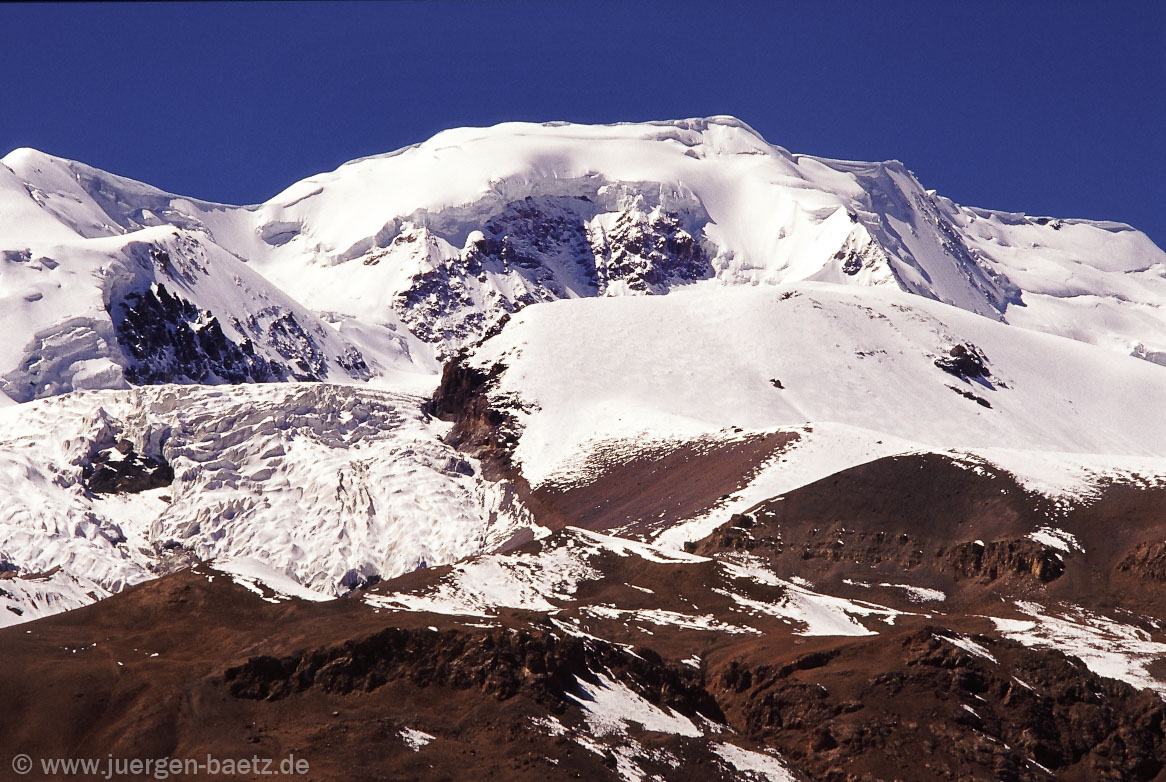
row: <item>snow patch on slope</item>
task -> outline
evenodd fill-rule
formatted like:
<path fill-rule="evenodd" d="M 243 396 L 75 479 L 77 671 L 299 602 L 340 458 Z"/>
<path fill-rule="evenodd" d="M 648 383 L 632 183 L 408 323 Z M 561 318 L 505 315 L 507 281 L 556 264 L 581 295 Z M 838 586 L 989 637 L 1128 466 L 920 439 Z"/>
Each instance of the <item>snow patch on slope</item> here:
<path fill-rule="evenodd" d="M 1094 673 L 1126 682 L 1138 688 L 1150 688 L 1166 698 L 1166 681 L 1150 673 L 1149 665 L 1166 658 L 1166 643 L 1153 641 L 1144 630 L 1080 608 L 1067 607 L 1055 613 L 1036 603 L 1017 601 L 1014 605 L 1031 620 L 988 617 L 1004 636 L 1036 648 L 1052 648 L 1077 657 Z"/>
<path fill-rule="evenodd" d="M 726 743 L 717 743 L 709 747 L 725 763 L 735 771 L 745 775 L 749 779 L 760 779 L 772 782 L 796 782 L 797 778 L 778 757 L 768 754 L 751 751 Z"/>
<path fill-rule="evenodd" d="M 595 683 L 577 677 L 578 691 L 566 694 L 585 711 L 585 718 L 592 734 L 600 736 L 616 733 L 626 733 L 628 724 L 638 724 L 643 730 L 693 737 L 702 736 L 704 732 L 688 718 L 678 713 L 656 706 L 621 683 L 602 674 L 593 672 Z"/>
<path fill-rule="evenodd" d="M 315 602 L 329 601 L 335 596 L 306 589 L 293 579 L 250 557 L 240 557 L 211 563 L 212 569 L 230 576 L 235 582 L 257 591 L 260 595 L 264 595 L 263 587 L 274 593 L 276 603 L 282 598 L 292 597 Z"/>
<path fill-rule="evenodd" d="M 497 608 L 553 612 L 559 610 L 560 604 L 574 602 L 576 589 L 582 582 L 601 579 L 603 574 L 593 561 L 602 555 L 635 556 L 650 562 L 665 564 L 686 564 L 708 562 L 707 558 L 681 552 L 664 550 L 635 541 L 568 526 L 536 551 L 505 555 L 495 554 L 477 557 L 455 565 L 441 578 L 436 586 L 421 593 L 368 594 L 363 598 L 367 604 L 380 608 L 474 616 L 494 616 Z"/>
<path fill-rule="evenodd" d="M 109 596 L 110 592 L 95 581 L 82 577 L 75 576 L 63 570 L 55 569 L 46 575 L 26 577 L 12 576 L 0 579 L 0 616 L 0 628 L 30 621 L 84 606 Z"/>
<path fill-rule="evenodd" d="M 878 634 L 857 621 L 854 617 L 874 617 L 892 625 L 896 617 L 910 613 L 863 601 L 856 601 L 824 594 L 816 591 L 803 579 L 791 580 L 780 579 L 759 557 L 742 553 L 732 553 L 724 556 L 719 562 L 729 589 L 713 589 L 716 593 L 731 598 L 741 612 L 773 616 L 801 627 L 795 634 L 809 636 L 865 636 Z M 782 595 L 777 600 L 756 600 L 737 593 L 733 581 L 744 581 L 765 586 L 781 587 Z"/>

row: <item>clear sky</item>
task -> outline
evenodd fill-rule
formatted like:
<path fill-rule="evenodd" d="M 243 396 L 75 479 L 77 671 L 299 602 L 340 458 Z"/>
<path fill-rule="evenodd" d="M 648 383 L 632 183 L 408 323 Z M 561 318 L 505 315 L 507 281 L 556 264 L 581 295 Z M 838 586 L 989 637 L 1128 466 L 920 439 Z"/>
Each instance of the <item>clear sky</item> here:
<path fill-rule="evenodd" d="M 302 177 L 425 139 L 443 128 L 512 120 L 604 122 L 734 114 L 790 151 L 850 159 L 901 159 L 928 186 L 962 203 L 1039 214 L 1129 221 L 1166 247 L 1166 2 L 809 2 L 533 2 L 4 5 L 0 10 L 0 154 L 27 145 L 198 198 L 235 203 L 261 202 Z"/>

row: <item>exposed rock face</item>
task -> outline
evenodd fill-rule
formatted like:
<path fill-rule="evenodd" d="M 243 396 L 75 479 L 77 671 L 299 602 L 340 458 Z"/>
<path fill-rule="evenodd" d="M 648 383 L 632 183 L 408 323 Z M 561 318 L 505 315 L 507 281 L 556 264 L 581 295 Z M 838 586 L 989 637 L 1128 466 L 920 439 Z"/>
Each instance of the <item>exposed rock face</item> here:
<path fill-rule="evenodd" d="M 725 719 L 713 698 L 699 685 L 699 677 L 694 672 L 672 669 L 648 649 L 634 655 L 616 645 L 590 643 L 537 630 L 467 632 L 389 628 L 374 635 L 337 646 L 279 658 L 261 655 L 226 671 L 224 677 L 232 694 L 241 698 L 277 700 L 315 687 L 333 695 L 372 691 L 388 683 L 404 679 L 417 686 L 439 685 L 461 690 L 472 688 L 504 701 L 522 692 L 559 713 L 568 703 L 566 695 L 578 689 L 578 678 L 594 680 L 594 670 L 604 670 L 625 679 L 648 701 L 694 717 L 698 714 L 717 721 Z"/>
<path fill-rule="evenodd" d="M 975 345 L 967 344 L 957 344 L 950 349 L 948 355 L 935 359 L 934 364 L 944 371 L 957 377 L 966 378 L 986 378 L 990 376 L 985 356 Z"/>
<path fill-rule="evenodd" d="M 894 278 L 893 267 L 886 253 L 866 229 L 856 225 L 850 232 L 841 246 L 834 255 L 832 260 L 838 264 L 843 274 L 852 277 L 856 277 L 865 271 L 868 279 L 874 281 L 891 282 Z M 857 223 L 857 215 L 850 212 L 849 216 L 852 223 Z"/>
<path fill-rule="evenodd" d="M 327 376 L 327 367 L 324 353 L 291 313 L 278 313 L 270 310 L 260 313 L 260 316 L 275 315 L 267 327 L 268 338 L 279 354 L 290 362 L 296 380 L 319 380 Z"/>
<path fill-rule="evenodd" d="M 965 389 L 962 389 L 955 386 L 947 386 L 952 390 L 964 398 L 974 402 L 985 408 L 991 409 L 992 407 L 991 403 L 986 399 Z"/>
<path fill-rule="evenodd" d="M 45 257 L 19 262 L 23 273 L 43 276 L 57 271 L 81 281 L 75 288 L 32 276 L 31 281 L 48 287 L 30 294 L 29 330 L 22 326 L 11 336 L 25 340 L 17 364 L 0 372 L 0 391 L 20 402 L 75 390 L 167 383 L 233 384 L 290 380 L 320 380 L 339 374 L 363 380 L 373 375 L 359 349 L 322 320 L 277 289 L 239 259 L 211 242 L 205 233 L 150 229 L 141 236 L 131 235 L 110 254 L 66 256 L 64 264 Z"/>
<path fill-rule="evenodd" d="M 461 249 L 451 247 L 437 233 L 441 228 L 406 222 L 385 250 L 377 249 L 365 255 L 364 264 L 377 264 L 386 253 L 411 253 L 422 268 L 396 300 L 395 310 L 413 333 L 422 340 L 440 345 L 438 353 L 445 357 L 485 336 L 505 317 L 530 304 L 577 296 L 666 293 L 672 287 L 713 276 L 712 262 L 704 244 L 685 227 L 696 219 L 658 206 L 647 206 L 641 198 L 617 206 L 594 194 L 574 196 L 530 196 L 507 204 L 477 224 L 481 229 L 470 231 Z"/>
<path fill-rule="evenodd" d="M 577 640 L 560 641 L 544 636 L 505 633 L 471 636 L 455 631 L 405 630 L 391 627 L 380 633 L 339 646 L 281 658 L 267 656 L 253 657 L 242 665 L 228 669 L 223 675 L 235 697 L 276 700 L 313 687 L 335 694 L 370 691 L 403 677 L 420 686 L 439 684 L 459 689 L 477 688 L 501 700 L 511 698 L 524 686 L 535 692 L 539 700 L 549 698 L 559 701 L 574 685 L 573 676 L 586 671 L 586 648 Z"/>
<path fill-rule="evenodd" d="M 282 381 L 288 378 L 288 370 L 257 355 L 250 341 L 238 344 L 227 339 L 217 318 L 201 312 L 188 301 L 170 293 L 162 283 L 153 288 L 127 295 L 116 308 L 115 326 L 118 343 L 134 360 L 134 364 L 126 368 L 126 379 L 135 384 L 151 384 L 167 382 L 203 383 L 216 381 L 229 383 Z"/>
<path fill-rule="evenodd" d="M 232 314 L 226 327 L 213 312 L 202 309 L 167 287 L 164 279 L 179 287 L 203 283 L 209 274 L 204 249 L 189 237 L 178 237 L 172 251 L 161 245 L 136 245 L 131 250 L 136 259 L 132 276 L 112 283 L 105 304 L 113 322 L 116 341 L 131 360 L 125 370 L 125 377 L 131 384 L 184 383 L 233 383 L 324 380 L 329 374 L 321 323 L 304 325 L 294 313 L 263 296 L 260 307 Z M 339 363 L 352 377 L 368 377 L 368 368 L 358 350 L 349 345 Z M 235 285 L 246 286 L 243 280 L 236 276 Z M 265 352 L 256 349 L 256 341 L 265 346 Z"/>
<path fill-rule="evenodd" d="M 490 393 L 506 368 L 502 365 L 496 365 L 487 370 L 471 366 L 467 361 L 465 354 L 460 354 L 444 365 L 441 381 L 428 407 L 429 411 L 439 419 L 453 422 L 454 426 L 446 437 L 446 442 L 473 454 L 503 473 L 511 468 L 510 456 L 517 441 L 516 424 L 512 415 L 491 398 Z"/>
<path fill-rule="evenodd" d="M 948 546 L 936 541 L 904 533 L 870 532 L 847 529 L 845 525 L 822 527 L 803 533 L 796 539 L 784 540 L 770 528 L 755 528 L 750 516 L 738 515 L 698 546 L 694 544 L 690 550 L 705 553 L 720 551 L 765 551 L 780 555 L 789 547 L 802 561 L 817 560 L 835 563 L 854 563 L 869 566 L 895 567 L 905 571 L 924 569 L 949 575 L 956 580 L 975 579 L 987 583 L 1003 578 L 1031 578 L 1048 583 L 1064 574 L 1065 564 L 1058 552 L 1035 541 L 1023 538 L 991 541 L 960 541 Z"/>
<path fill-rule="evenodd" d="M 1157 582 L 1166 582 L 1166 542 L 1160 541 L 1148 541 L 1137 545 L 1118 563 L 1117 568 L 1119 572 L 1131 574 L 1140 579 Z"/>
<path fill-rule="evenodd" d="M 216 258 L 192 236 L 179 235 L 164 243 L 133 243 L 126 248 L 131 262 L 112 273 L 104 294 L 104 305 L 112 321 L 114 338 L 126 357 L 125 378 L 130 384 L 187 383 L 210 384 L 326 380 L 329 375 L 329 355 L 350 378 L 367 379 L 371 374 L 362 354 L 310 314 L 237 269 L 224 294 L 213 281 L 214 264 L 238 264 L 235 259 Z M 194 303 L 210 301 L 213 311 Z"/>
<path fill-rule="evenodd" d="M 973 641 L 992 659 L 957 645 L 958 637 L 946 630 L 927 627 L 893 640 L 875 640 L 845 649 L 811 653 L 782 665 L 752 665 L 736 659 L 713 674 L 711 689 L 737 726 L 752 738 L 770 743 L 805 769 L 813 779 L 968 779 L 1045 780 L 1051 772 L 1070 779 L 1153 780 L 1166 763 L 1166 738 L 1163 733 L 1166 705 L 1155 694 L 1091 674 L 1081 663 L 1058 652 L 1037 652 L 1013 642 L 980 636 Z"/>
<path fill-rule="evenodd" d="M 1030 575 L 1042 582 L 1054 581 L 1064 573 L 1065 563 L 1057 552 L 1030 539 L 1013 539 L 986 543 L 979 541 L 957 543 L 945 552 L 944 559 L 959 578 L 980 578 L 986 581 L 992 581 L 1007 574 Z"/>
<path fill-rule="evenodd" d="M 127 440 L 120 440 L 115 447 L 98 451 L 82 469 L 82 481 L 92 493 L 137 493 L 170 485 L 174 479 L 174 471 L 164 458 L 141 455 L 136 452 L 132 443 Z"/>
<path fill-rule="evenodd" d="M 669 286 L 713 276 L 710 262 L 699 242 L 683 229 L 678 215 L 657 210 L 647 213 L 631 210 L 618 213 L 610 228 L 592 231 L 592 248 L 595 254 L 595 268 L 599 293 L 610 293 L 618 283 L 623 283 L 629 291 L 645 293 L 664 293 Z"/>
<path fill-rule="evenodd" d="M 117 341 L 134 362 L 124 370 L 127 381 L 140 385 L 170 382 L 187 383 L 231 383 L 296 381 L 321 381 L 329 376 L 327 357 L 321 344 L 297 319 L 293 313 L 271 306 L 232 324 L 236 332 L 258 334 L 286 362 L 271 361 L 258 354 L 251 338 L 237 340 L 227 336 L 217 317 L 168 290 L 163 282 L 129 294 L 112 307 Z M 338 362 L 352 378 L 369 377 L 369 369 L 358 349 L 350 345 L 338 358 Z"/>

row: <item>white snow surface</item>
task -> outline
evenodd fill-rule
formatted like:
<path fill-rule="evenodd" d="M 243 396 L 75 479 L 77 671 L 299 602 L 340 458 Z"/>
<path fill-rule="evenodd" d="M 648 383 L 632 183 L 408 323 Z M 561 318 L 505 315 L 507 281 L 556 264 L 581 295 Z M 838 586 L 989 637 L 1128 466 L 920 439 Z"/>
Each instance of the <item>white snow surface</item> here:
<path fill-rule="evenodd" d="M 0 579 L 0 612 L 0 628 L 30 621 L 84 606 L 110 595 L 110 591 L 99 584 L 82 576 L 76 576 L 64 570 L 56 569 L 45 574 L 28 577 L 16 576 Z"/>
<path fill-rule="evenodd" d="M 1072 533 L 1054 527 L 1044 526 L 1029 533 L 1027 537 L 1045 546 L 1057 549 L 1066 553 L 1084 550 Z"/>
<path fill-rule="evenodd" d="M 662 626 L 670 626 L 679 629 L 717 632 L 729 634 L 761 634 L 754 628 L 731 624 L 720 621 L 711 614 L 695 615 L 658 609 L 622 609 L 601 605 L 584 607 L 583 612 L 600 618 L 622 621 L 626 624 L 631 621 Z"/>
<path fill-rule="evenodd" d="M 998 660 L 984 647 L 980 644 L 964 636 L 958 636 L 954 637 L 945 635 L 940 635 L 939 637 L 948 642 L 976 656 L 978 656 L 998 665 Z"/>
<path fill-rule="evenodd" d="M 637 724 L 644 730 L 693 737 L 703 736 L 703 731 L 688 718 L 669 709 L 656 706 L 632 690 L 628 686 L 601 673 L 593 673 L 596 683 L 577 677 L 578 692 L 566 694 L 585 711 L 585 718 L 592 734 L 599 736 L 615 733 L 626 733 L 629 724 Z"/>
<path fill-rule="evenodd" d="M 408 747 L 415 752 L 419 752 L 421 748 L 432 742 L 435 738 L 434 736 L 419 730 L 407 728 L 404 728 L 399 731 L 399 735 Z"/>
<path fill-rule="evenodd" d="M 293 597 L 314 602 L 321 602 L 333 599 L 334 595 L 313 591 L 305 588 L 293 579 L 250 557 L 239 557 L 211 563 L 211 567 L 215 570 L 229 575 L 237 582 L 252 588 L 262 585 L 279 597 Z"/>
<path fill-rule="evenodd" d="M 735 745 L 722 742 L 710 745 L 710 749 L 734 770 L 744 774 L 746 779 L 767 780 L 771 782 L 796 782 L 797 778 L 779 758 L 772 755 L 744 749 Z"/>
<path fill-rule="evenodd" d="M 855 601 L 827 595 L 787 582 L 785 595 L 777 602 L 755 600 L 727 590 L 714 590 L 733 599 L 739 610 L 751 614 L 764 614 L 779 618 L 800 628 L 794 634 L 808 636 L 869 636 L 878 634 L 857 621 L 857 616 L 873 616 L 892 624 L 895 617 L 906 613 L 863 601 Z"/>
<path fill-rule="evenodd" d="M 494 616 L 499 607 L 533 611 L 555 611 L 559 607 L 555 602 L 571 601 L 577 584 L 586 579 L 600 578 L 600 573 L 592 568 L 574 546 L 569 543 L 538 555 L 484 556 L 454 565 L 452 570 L 434 590 L 419 595 L 399 593 L 387 595 L 366 595 L 364 601 L 375 607 L 468 616 Z"/>
<path fill-rule="evenodd" d="M 367 604 L 380 608 L 471 616 L 493 616 L 498 608 L 538 611 L 556 611 L 561 604 L 573 602 L 578 584 L 603 577 L 593 560 L 604 553 L 622 556 L 636 555 L 648 561 L 660 563 L 683 563 L 706 562 L 708 558 L 660 549 L 634 541 L 572 527 L 568 527 L 539 551 L 508 555 L 494 554 L 481 556 L 454 565 L 433 588 L 421 593 L 368 594 L 363 598 Z M 670 618 L 672 622 L 679 621 L 680 614 Z M 692 622 L 699 622 L 703 617 L 691 617 Z"/>
<path fill-rule="evenodd" d="M 803 579 L 786 580 L 779 577 L 755 555 L 734 553 L 725 557 L 720 563 L 728 589 L 715 589 L 717 593 L 730 597 L 741 612 L 774 616 L 799 627 L 795 634 L 810 636 L 866 636 L 878 634 L 858 621 L 855 617 L 872 617 L 892 625 L 896 617 L 908 613 L 866 601 L 851 600 L 824 594 L 815 590 Z M 735 592 L 735 581 L 747 581 L 766 586 L 778 586 L 783 588 L 783 595 L 776 601 L 765 601 L 749 598 Z"/>

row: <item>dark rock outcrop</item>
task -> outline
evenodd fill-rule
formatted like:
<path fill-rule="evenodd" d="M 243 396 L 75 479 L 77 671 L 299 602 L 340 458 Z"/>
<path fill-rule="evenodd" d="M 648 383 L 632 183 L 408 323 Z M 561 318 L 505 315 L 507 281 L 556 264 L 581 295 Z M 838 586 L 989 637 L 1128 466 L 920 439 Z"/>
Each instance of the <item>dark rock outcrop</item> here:
<path fill-rule="evenodd" d="M 502 471 L 510 469 L 510 455 L 517 441 L 517 425 L 511 412 L 490 395 L 506 367 L 498 363 L 487 370 L 470 365 L 466 352 L 462 352 L 445 364 L 440 383 L 427 407 L 429 413 L 442 420 L 451 421 L 454 425 L 446 437 L 447 442 L 492 464 Z"/>
<path fill-rule="evenodd" d="M 395 236 L 391 245 L 409 246 L 427 261 L 393 305 L 401 319 L 418 339 L 439 345 L 439 354 L 445 358 L 487 336 L 512 314 L 533 303 L 563 299 L 572 295 L 597 296 L 624 290 L 633 293 L 664 293 L 674 286 L 709 277 L 714 273 L 703 244 L 685 228 L 680 214 L 632 205 L 596 221 L 602 209 L 588 196 L 538 196 L 510 202 L 482 223 L 480 235 L 448 259 L 431 246 L 436 237 L 428 229 L 411 226 Z M 378 249 L 363 262 L 379 263 Z"/>
<path fill-rule="evenodd" d="M 156 457 L 138 454 L 129 440 L 120 440 L 115 447 L 98 451 L 82 467 L 82 481 L 89 491 L 95 493 L 138 493 L 170 485 L 174 479 L 173 469 L 160 455 Z"/>
<path fill-rule="evenodd" d="M 594 670 L 605 670 L 622 680 L 648 700 L 692 717 L 699 713 L 718 722 L 725 719 L 713 698 L 699 684 L 696 674 L 672 669 L 650 650 L 641 649 L 634 655 L 617 646 L 532 630 L 467 633 L 457 630 L 388 628 L 369 637 L 281 658 L 260 655 L 223 673 L 230 692 L 238 698 L 277 700 L 315 687 L 332 694 L 370 692 L 392 681 L 405 680 L 417 686 L 441 685 L 455 689 L 476 689 L 502 701 L 523 693 L 557 713 L 567 707 L 567 694 L 577 692 L 579 679 L 595 681 Z"/>
<path fill-rule="evenodd" d="M 1146 541 L 1135 546 L 1117 565 L 1117 570 L 1122 573 L 1131 575 L 1144 580 L 1158 582 L 1166 582 L 1166 541 Z"/>
<path fill-rule="evenodd" d="M 129 293 L 113 309 L 116 336 L 119 344 L 134 361 L 125 371 L 127 381 L 140 385 L 170 382 L 187 383 L 215 383 L 273 382 L 287 380 L 289 376 L 305 380 L 322 378 L 313 375 L 309 364 L 308 371 L 298 374 L 257 354 L 250 339 L 237 343 L 227 338 L 217 318 L 201 311 L 190 302 L 169 292 L 163 283 L 142 291 Z"/>
<path fill-rule="evenodd" d="M 975 402 L 981 406 L 990 409 L 992 408 L 991 402 L 969 391 L 952 386 L 947 387 L 967 399 Z"/>
<path fill-rule="evenodd" d="M 1029 575 L 1042 582 L 1049 582 L 1058 578 L 1064 573 L 1065 565 L 1063 558 L 1058 552 L 1029 539 L 1019 538 L 1008 540 L 962 542 L 952 546 L 943 556 L 946 564 L 959 578 L 978 578 L 988 581 L 993 581 L 1008 574 Z"/>
<path fill-rule="evenodd" d="M 969 343 L 967 344 L 957 344 L 950 348 L 948 355 L 940 357 L 934 360 L 934 365 L 951 375 L 965 379 L 974 378 L 986 378 L 990 376 L 986 358 L 976 346 Z"/>
<path fill-rule="evenodd" d="M 1055 651 L 1026 649 L 1018 643 L 981 636 L 973 639 L 992 659 L 957 645 L 950 631 L 929 627 L 892 640 L 883 637 L 840 652 L 832 650 L 806 656 L 786 665 L 752 665 L 735 659 L 714 674 L 710 687 L 736 727 L 751 738 L 774 747 L 816 779 L 830 780 L 894 778 L 908 780 L 955 779 L 1046 780 L 1051 774 L 1073 779 L 1152 780 L 1166 767 L 1166 704 L 1153 693 L 1090 673 L 1080 661 Z"/>

